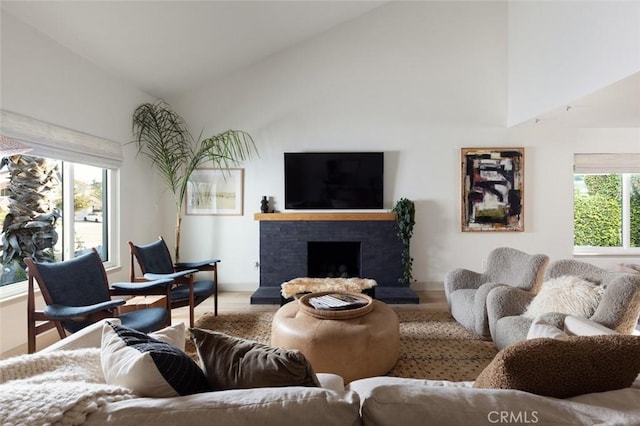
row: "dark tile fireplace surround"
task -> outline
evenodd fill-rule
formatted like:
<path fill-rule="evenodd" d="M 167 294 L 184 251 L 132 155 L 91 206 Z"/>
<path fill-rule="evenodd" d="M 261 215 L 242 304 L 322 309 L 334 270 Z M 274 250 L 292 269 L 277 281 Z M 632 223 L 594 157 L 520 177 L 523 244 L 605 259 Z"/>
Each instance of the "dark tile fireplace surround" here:
<path fill-rule="evenodd" d="M 260 221 L 260 287 L 251 297 L 251 304 L 280 304 L 280 284 L 294 278 L 312 276 L 358 276 L 377 280 L 375 298 L 387 303 L 419 303 L 417 295 L 409 288 L 397 283 L 402 274 L 401 255 L 402 245 L 396 234 L 395 218 L 393 213 L 274 213 L 270 214 L 256 214 L 255 219 Z"/>

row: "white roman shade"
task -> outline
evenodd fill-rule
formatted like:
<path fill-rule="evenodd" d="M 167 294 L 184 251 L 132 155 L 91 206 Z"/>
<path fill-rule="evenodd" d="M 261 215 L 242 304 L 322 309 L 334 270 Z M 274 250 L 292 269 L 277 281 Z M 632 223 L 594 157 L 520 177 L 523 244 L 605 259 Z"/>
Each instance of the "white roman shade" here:
<path fill-rule="evenodd" d="M 574 173 L 579 174 L 602 173 L 640 173 L 640 153 L 576 153 L 574 156 Z"/>
<path fill-rule="evenodd" d="M 8 137 L 4 135 L 0 134 L 0 157 L 7 157 L 11 156 L 25 153 L 31 150 L 31 148 L 14 139 Z"/>
<path fill-rule="evenodd" d="M 18 141 L 32 149 L 31 155 L 90 165 L 103 168 L 118 169 L 123 159 L 122 147 L 120 143 L 81 132 L 41 121 L 30 117 L 4 110 L 0 110 L 0 134 Z"/>

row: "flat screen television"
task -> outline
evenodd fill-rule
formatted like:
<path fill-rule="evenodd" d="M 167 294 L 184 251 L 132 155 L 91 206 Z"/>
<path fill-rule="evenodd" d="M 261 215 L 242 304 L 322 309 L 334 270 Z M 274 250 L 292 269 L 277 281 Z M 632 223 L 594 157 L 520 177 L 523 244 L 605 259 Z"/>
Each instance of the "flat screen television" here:
<path fill-rule="evenodd" d="M 284 153 L 285 203 L 285 209 L 383 209 L 384 152 L 299 152 L 299 153 Z"/>

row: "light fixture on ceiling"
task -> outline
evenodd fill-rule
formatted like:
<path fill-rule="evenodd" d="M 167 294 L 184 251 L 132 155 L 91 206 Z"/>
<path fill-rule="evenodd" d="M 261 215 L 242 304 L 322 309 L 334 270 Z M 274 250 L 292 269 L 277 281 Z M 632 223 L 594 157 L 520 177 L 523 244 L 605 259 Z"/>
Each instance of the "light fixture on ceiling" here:
<path fill-rule="evenodd" d="M 32 149 L 19 141 L 0 134 L 0 158 L 8 157 L 15 155 L 24 154 Z"/>

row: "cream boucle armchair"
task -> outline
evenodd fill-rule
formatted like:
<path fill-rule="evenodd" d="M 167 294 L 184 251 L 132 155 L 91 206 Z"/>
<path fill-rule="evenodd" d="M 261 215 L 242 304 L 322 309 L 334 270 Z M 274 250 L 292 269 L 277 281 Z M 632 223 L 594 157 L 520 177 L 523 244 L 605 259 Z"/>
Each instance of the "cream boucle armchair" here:
<path fill-rule="evenodd" d="M 611 272 L 588 263 L 571 259 L 563 259 L 551 263 L 546 271 L 544 281 L 565 276 L 574 276 L 603 287 L 604 291 L 595 311 L 589 319 L 594 322 L 623 334 L 628 334 L 632 333 L 637 324 L 640 313 L 640 274 L 630 273 Z M 536 295 L 517 289 L 504 287 L 492 290 L 487 297 L 487 308 L 490 332 L 495 345 L 499 349 L 526 338 L 532 319 L 522 315 Z M 562 329 L 566 314 L 551 312 L 544 315 L 546 320 Z"/>
<path fill-rule="evenodd" d="M 455 320 L 484 339 L 490 339 L 490 334 L 486 306 L 486 297 L 491 290 L 500 286 L 511 286 L 522 290 L 535 292 L 541 284 L 545 268 L 548 262 L 548 256 L 541 254 L 531 255 L 513 248 L 501 247 L 490 252 L 486 264 L 486 270 L 483 274 L 465 269 L 456 269 L 449 272 L 445 275 L 444 284 L 446 299 L 451 313 Z"/>

